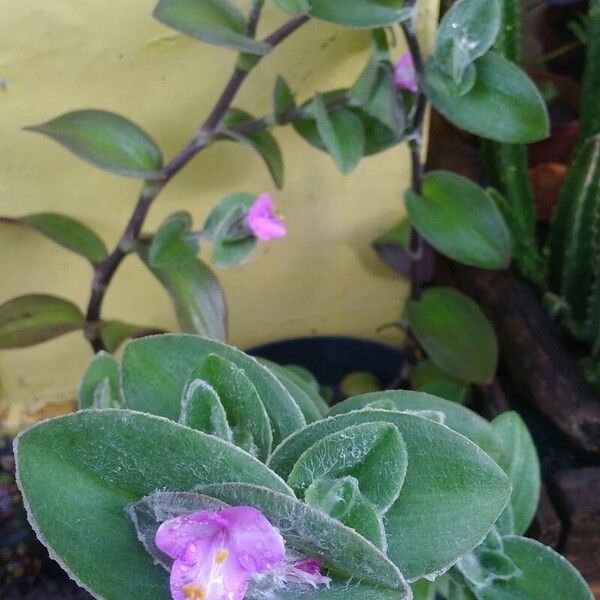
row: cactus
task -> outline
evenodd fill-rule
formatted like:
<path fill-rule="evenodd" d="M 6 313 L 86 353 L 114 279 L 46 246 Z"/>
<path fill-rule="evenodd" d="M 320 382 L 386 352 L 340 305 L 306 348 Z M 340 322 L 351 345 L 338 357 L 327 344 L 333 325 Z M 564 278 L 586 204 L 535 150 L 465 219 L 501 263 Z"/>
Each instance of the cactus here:
<path fill-rule="evenodd" d="M 534 198 L 528 175 L 526 147 L 522 145 L 504 144 L 482 140 L 483 155 L 492 184 L 506 198 L 511 215 L 513 240 L 514 244 L 513 252 L 516 264 L 522 274 L 539 288 L 543 287 L 543 263 L 536 244 L 535 231 L 536 220 Z M 520 60 L 520 47 L 521 29 L 519 0 L 501 0 L 502 23 L 495 46 L 495 50 L 517 64 Z"/>
<path fill-rule="evenodd" d="M 562 310 L 564 324 L 574 337 L 594 344 L 600 329 L 600 258 L 600 134 L 586 141 L 572 162 L 553 219 L 548 244 L 548 288 L 559 300 Z"/>
<path fill-rule="evenodd" d="M 590 345 L 590 354 L 582 360 L 582 367 L 590 383 L 600 390 L 600 0 L 591 0 L 587 38 L 588 45 L 580 111 L 580 132 L 572 160 L 551 225 L 547 247 L 548 262 L 547 275 L 548 289 L 557 312 L 561 315 L 562 325 L 576 338 Z"/>

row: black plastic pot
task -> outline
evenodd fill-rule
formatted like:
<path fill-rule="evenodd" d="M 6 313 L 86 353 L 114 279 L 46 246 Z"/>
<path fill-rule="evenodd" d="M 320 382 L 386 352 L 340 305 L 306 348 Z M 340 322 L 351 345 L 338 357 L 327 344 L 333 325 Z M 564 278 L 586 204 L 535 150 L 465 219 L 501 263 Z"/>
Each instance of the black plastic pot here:
<path fill-rule="evenodd" d="M 338 336 L 315 336 L 283 340 L 255 347 L 246 351 L 250 354 L 267 359 L 283 365 L 293 364 L 302 366 L 310 371 L 322 385 L 331 386 L 335 392 L 334 401 L 339 399 L 339 385 L 347 375 L 354 372 L 365 371 L 373 374 L 379 379 L 384 389 L 397 382 L 398 375 L 402 370 L 406 357 L 403 351 L 395 347 L 377 342 L 350 337 Z"/>

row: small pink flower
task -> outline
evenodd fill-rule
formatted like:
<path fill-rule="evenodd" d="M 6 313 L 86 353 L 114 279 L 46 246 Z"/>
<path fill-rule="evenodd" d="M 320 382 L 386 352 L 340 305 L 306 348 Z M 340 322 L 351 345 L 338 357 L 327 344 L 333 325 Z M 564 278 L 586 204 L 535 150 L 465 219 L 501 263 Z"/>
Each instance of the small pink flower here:
<path fill-rule="evenodd" d="M 174 560 L 171 570 L 170 581 L 171 594 L 174 600 L 243 600 L 252 577 L 268 577 L 277 586 L 290 584 L 316 587 L 321 584 L 328 584 L 329 579 L 320 574 L 321 561 L 309 559 L 298 559 L 291 562 L 287 559 L 284 541 L 278 530 L 270 524 L 261 512 L 252 507 L 240 506 L 223 509 L 217 512 L 202 511 L 174 518 L 163 523 L 158 530 L 155 539 L 157 547 Z"/>
<path fill-rule="evenodd" d="M 419 89 L 417 78 L 411 53 L 406 51 L 394 66 L 394 82 L 397 89 L 410 91 L 416 93 Z"/>
<path fill-rule="evenodd" d="M 259 241 L 268 241 L 272 239 L 285 237 L 287 232 L 285 225 L 281 219 L 276 216 L 273 210 L 274 200 L 270 194 L 264 193 L 258 196 L 246 215 L 245 223 Z"/>

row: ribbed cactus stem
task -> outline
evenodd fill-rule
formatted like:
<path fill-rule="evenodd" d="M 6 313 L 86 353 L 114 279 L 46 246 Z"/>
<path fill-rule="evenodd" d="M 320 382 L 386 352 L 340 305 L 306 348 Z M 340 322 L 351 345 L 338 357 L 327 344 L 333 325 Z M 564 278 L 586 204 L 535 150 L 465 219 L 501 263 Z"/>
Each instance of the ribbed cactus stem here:
<path fill-rule="evenodd" d="M 525 146 L 484 141 L 483 145 L 484 155 L 492 184 L 499 189 L 509 202 L 513 216 L 513 222 L 517 230 L 513 232 L 515 262 L 525 276 L 540 286 L 542 279 L 542 261 L 537 248 L 535 235 L 536 219 L 534 198 L 528 175 L 527 154 Z M 501 28 L 494 49 L 512 61 L 518 63 L 521 55 L 520 44 L 521 25 L 519 8 L 520 0 L 500 0 L 502 19 Z"/>
<path fill-rule="evenodd" d="M 577 147 L 579 149 L 589 137 L 600 133 L 600 0 L 590 0 L 589 22 L 587 32 L 587 50 L 585 68 L 582 87 L 582 95 L 579 120 L 580 126 Z"/>
<path fill-rule="evenodd" d="M 552 222 L 549 239 L 548 283 L 551 291 L 560 297 L 568 307 L 568 313 L 565 324 L 574 336 L 594 343 L 597 329 L 593 321 L 597 320 L 598 309 L 594 307 L 597 292 L 592 291 L 597 287 L 600 216 L 600 134 L 586 141 L 571 165 Z"/>
<path fill-rule="evenodd" d="M 593 343 L 592 349 L 592 353 L 595 358 L 600 360 L 600 201 L 597 201 L 592 230 L 592 253 L 591 257 L 593 274 L 590 295 L 588 299 L 588 310 L 586 328 Z"/>

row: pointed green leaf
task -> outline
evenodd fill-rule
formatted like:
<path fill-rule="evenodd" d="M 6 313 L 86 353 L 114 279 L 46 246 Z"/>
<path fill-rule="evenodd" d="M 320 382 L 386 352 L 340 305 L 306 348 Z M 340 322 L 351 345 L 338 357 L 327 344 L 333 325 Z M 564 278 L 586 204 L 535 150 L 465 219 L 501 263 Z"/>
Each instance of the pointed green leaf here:
<path fill-rule="evenodd" d="M 168 575 L 162 567 L 156 565 L 137 538 L 134 528 L 125 512 L 125 506 L 158 490 L 185 491 L 197 485 L 234 481 L 253 483 L 276 491 L 283 495 L 292 493 L 283 481 L 252 456 L 226 442 L 159 417 L 125 410 L 84 411 L 38 424 L 18 437 L 15 448 L 19 485 L 24 497 L 30 522 L 50 553 L 69 574 L 96 597 L 111 600 L 169 600 Z"/>
<path fill-rule="evenodd" d="M 498 355 L 498 345 L 494 331 L 481 310 L 473 300 L 453 289 L 442 287 L 433 287 L 426 290 L 419 300 L 410 300 L 407 304 L 406 311 L 409 327 L 432 361 L 439 367 L 455 378 L 468 382 L 486 383 L 491 380 L 495 372 Z"/>
<path fill-rule="evenodd" d="M 148 252 L 148 259 L 151 267 L 161 269 L 191 260 L 198 254 L 198 243 L 186 237 L 192 227 L 192 217 L 186 210 L 170 214 L 161 225 L 152 239 Z"/>
<path fill-rule="evenodd" d="M 296 104 L 294 95 L 291 89 L 283 77 L 279 75 L 277 78 L 273 94 L 274 113 L 278 122 L 281 122 L 281 118 L 290 111 L 296 108 Z"/>
<path fill-rule="evenodd" d="M 243 370 L 227 359 L 217 354 L 210 354 L 201 359 L 191 372 L 190 381 L 202 380 L 209 384 L 217 393 L 226 413 L 228 421 L 233 433 L 233 442 L 244 449 L 262 460 L 266 460 L 271 451 L 272 439 L 272 433 L 268 416 L 258 393 L 251 381 L 246 375 Z"/>
<path fill-rule="evenodd" d="M 544 101 L 536 86 L 518 66 L 490 50 L 474 63 L 477 71 L 475 84 L 469 92 L 461 96 L 451 95 L 445 87 L 436 85 L 435 71 L 439 68 L 433 57 L 427 60 L 425 67 L 424 89 L 433 106 L 445 117 L 460 128 L 485 138 L 511 144 L 531 143 L 547 137 L 549 133 L 549 120 Z"/>
<path fill-rule="evenodd" d="M 37 213 L 18 218 L 0 218 L 0 222 L 19 224 L 29 226 L 48 238 L 62 246 L 86 258 L 93 264 L 97 264 L 101 262 L 107 257 L 108 253 L 105 243 L 96 233 L 84 224 L 77 220 L 67 216 L 55 213 Z"/>
<path fill-rule="evenodd" d="M 80 309 L 70 301 L 55 296 L 40 294 L 31 294 L 14 298 L 0 305 L 0 349 L 21 348 L 38 344 L 78 329 L 82 329 L 85 323 L 85 319 Z"/>
<path fill-rule="evenodd" d="M 224 295 L 221 286 L 212 271 L 202 261 L 195 257 L 187 261 L 175 264 L 168 267 L 154 267 L 150 265 L 148 254 L 148 247 L 141 245 L 138 249 L 138 253 L 148 268 L 160 282 L 168 293 L 175 310 L 180 327 L 183 332 L 194 333 L 214 339 L 221 340 L 226 339 L 226 308 Z"/>
<path fill-rule="evenodd" d="M 108 352 L 113 353 L 128 339 L 148 335 L 163 333 L 164 331 L 149 326 L 132 324 L 117 320 L 112 320 L 102 323 L 100 333 L 102 341 Z"/>
<path fill-rule="evenodd" d="M 308 0 L 309 14 L 314 17 L 349 27 L 368 28 L 381 27 L 394 24 L 409 18 L 412 14 L 412 9 L 405 7 L 403 0 L 346 0 L 342 3 L 338 0 Z M 282 9 L 294 14 L 301 14 L 307 10 L 304 0 L 274 0 Z"/>
<path fill-rule="evenodd" d="M 78 409 L 98 408 L 120 408 L 123 404 L 120 380 L 120 369 L 118 361 L 109 353 L 101 351 L 94 358 L 88 367 L 81 381 L 78 394 Z"/>
<path fill-rule="evenodd" d="M 233 438 L 233 434 L 227 420 L 227 414 L 215 389 L 208 383 L 200 379 L 194 379 L 189 382 L 184 391 L 179 422 L 184 425 L 231 442 Z"/>
<path fill-rule="evenodd" d="M 508 267 L 511 256 L 511 242 L 509 230 L 501 214 L 492 200 L 484 190 L 466 178 L 447 171 L 432 171 L 425 176 L 420 196 L 409 190 L 406 194 L 406 205 L 412 224 L 431 245 L 443 254 L 458 262 L 483 269 L 504 269 Z"/>
<path fill-rule="evenodd" d="M 364 496 L 360 491 L 358 481 L 353 477 L 350 476 L 334 479 L 323 478 L 314 480 L 305 492 L 305 500 L 307 504 L 320 510 L 354 530 L 384 552 L 387 547 L 387 543 L 382 518 L 375 508 Z"/>
<path fill-rule="evenodd" d="M 329 153 L 342 173 L 349 173 L 358 163 L 363 156 L 365 141 L 365 135 L 363 126 L 359 118 L 349 110 L 341 109 L 329 113 L 322 96 L 316 95 L 312 105 L 318 131 Z"/>
<path fill-rule="evenodd" d="M 206 43 L 224 47 L 250 54 L 259 55 L 267 54 L 272 49 L 269 45 L 246 36 L 246 23 L 243 13 L 229 0 L 160 0 L 154 11 L 155 18 L 166 25 Z"/>
<path fill-rule="evenodd" d="M 134 123 L 116 114 L 99 110 L 80 110 L 68 113 L 41 125 L 27 128 L 28 130 L 48 136 L 63 145 L 76 155 L 100 168 L 124 176 L 147 179 L 160 178 L 163 161 L 161 151 L 152 139 Z"/>
<path fill-rule="evenodd" d="M 274 444 L 306 425 L 302 414 L 290 395 L 272 373 L 251 357 L 230 346 L 196 336 L 171 334 L 134 340 L 125 347 L 122 364 L 122 383 L 127 406 L 136 410 L 151 412 L 175 420 L 179 418 L 181 397 L 192 370 L 200 360 L 210 354 L 217 354 L 230 361 L 243 370 L 258 392 L 271 422 Z"/>
<path fill-rule="evenodd" d="M 236 125 L 249 121 L 253 119 L 252 115 L 244 111 L 233 108 L 229 110 L 222 123 L 224 134 L 243 143 L 244 143 L 256 150 L 263 159 L 270 172 L 275 185 L 279 188 L 283 188 L 284 176 L 284 167 L 282 154 L 276 139 L 268 130 L 261 130 L 247 134 L 240 134 L 231 129 Z"/>

